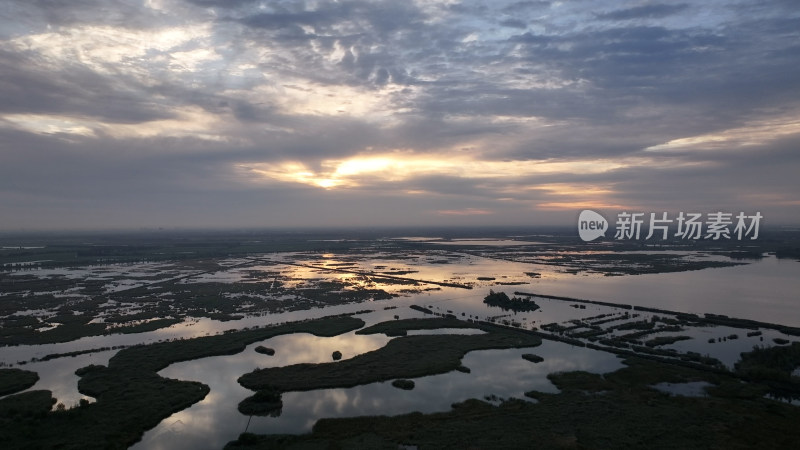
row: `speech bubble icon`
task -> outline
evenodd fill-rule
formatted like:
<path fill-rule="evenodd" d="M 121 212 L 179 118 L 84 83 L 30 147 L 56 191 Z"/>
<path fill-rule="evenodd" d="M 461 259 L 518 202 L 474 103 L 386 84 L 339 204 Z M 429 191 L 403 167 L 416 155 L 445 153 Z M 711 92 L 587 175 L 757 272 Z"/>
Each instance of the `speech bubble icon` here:
<path fill-rule="evenodd" d="M 586 242 L 594 240 L 601 236 L 604 236 L 606 231 L 608 228 L 608 221 L 603 216 L 596 212 L 591 210 L 582 210 L 578 219 L 578 230 L 580 238 Z"/>

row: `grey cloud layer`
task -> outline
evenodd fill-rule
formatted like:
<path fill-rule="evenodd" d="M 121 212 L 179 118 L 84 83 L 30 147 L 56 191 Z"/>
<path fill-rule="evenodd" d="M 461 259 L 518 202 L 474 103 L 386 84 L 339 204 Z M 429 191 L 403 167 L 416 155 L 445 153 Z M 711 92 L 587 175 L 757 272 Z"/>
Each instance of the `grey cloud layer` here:
<path fill-rule="evenodd" d="M 342 211 L 363 209 L 389 225 L 403 219 L 415 224 L 444 220 L 435 211 L 471 207 L 496 211 L 516 224 L 541 219 L 537 205 L 571 200 L 535 187 L 559 183 L 610 188 L 608 203 L 663 208 L 766 208 L 783 223 L 800 220 L 797 147 L 800 115 L 800 13 L 792 1 L 718 1 L 682 3 L 494 1 L 410 2 L 358 0 L 337 2 L 188 0 L 180 2 L 98 1 L 10 1 L 0 13 L 0 38 L 12 44 L 0 46 L 0 203 L 19 212 L 8 227 L 39 226 L 54 201 L 75 205 L 63 227 L 93 226 L 118 199 L 127 199 L 143 219 L 129 225 L 194 225 L 205 211 L 225 211 L 227 220 L 208 219 L 209 226 L 285 225 L 315 218 L 315 209 L 336 203 Z M 237 166 L 295 161 L 320 174 L 327 161 L 398 151 L 405 155 L 469 156 L 479 161 L 622 161 L 626 158 L 654 158 L 652 167 L 623 167 L 600 173 L 534 173 L 491 179 L 427 173 L 395 180 L 362 180 L 357 187 L 329 191 L 287 182 L 246 183 Z M 754 143 L 734 133 L 721 150 L 705 150 L 694 144 L 658 154 L 645 149 L 672 141 L 734 130 L 769 130 L 772 123 L 789 123 L 777 137 L 759 137 Z M 339 113 L 314 111 L 314 101 L 324 102 L 348 88 L 359 95 Z M 195 35 L 155 45 L 158 30 L 193 28 Z M 142 44 L 142 54 L 118 55 L 97 46 L 105 43 L 119 39 L 119 49 Z M 59 119 L 53 131 L 34 130 L 45 116 Z M 48 43 L 32 39 L 48 32 L 61 53 L 47 53 Z M 325 209 L 330 222 L 358 221 Z M 116 133 L 115 124 L 156 130 L 140 136 L 131 127 Z M 96 225 L 123 226 L 128 214 Z M 90 134 L 70 131 L 73 122 L 91 129 Z M 400 194 L 409 191 L 427 192 L 426 199 Z M 380 105 L 356 110 L 373 97 Z M 202 49 L 213 53 L 199 60 Z"/>

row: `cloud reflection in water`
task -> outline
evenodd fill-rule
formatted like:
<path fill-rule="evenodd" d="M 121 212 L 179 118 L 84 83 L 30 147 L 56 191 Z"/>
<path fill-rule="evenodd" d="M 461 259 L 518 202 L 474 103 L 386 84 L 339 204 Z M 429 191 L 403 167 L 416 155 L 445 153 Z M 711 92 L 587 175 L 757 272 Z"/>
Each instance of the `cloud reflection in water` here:
<path fill-rule="evenodd" d="M 305 334 L 279 336 L 250 346 L 242 353 L 175 364 L 160 372 L 164 376 L 202 381 L 211 387 L 211 393 L 202 401 L 172 416 L 145 434 L 142 441 L 132 448 L 139 449 L 176 449 L 219 448 L 245 430 L 257 433 L 307 433 L 317 420 L 324 417 L 352 417 L 366 415 L 394 415 L 418 411 L 425 412 L 448 411 L 453 403 L 494 394 L 501 398 L 522 397 L 524 392 L 533 389 L 548 392 L 558 392 L 546 377 L 548 373 L 567 370 L 612 371 L 623 366 L 614 355 L 547 341 L 536 348 L 475 351 L 466 355 L 462 362 L 472 370 L 468 375 L 457 371 L 414 379 L 416 386 L 411 392 L 394 388 L 389 381 L 347 388 L 284 393 L 282 414 L 278 417 L 252 417 L 248 427 L 248 418 L 237 411 L 237 403 L 253 393 L 238 385 L 236 378 L 256 367 L 278 366 L 303 362 L 330 362 L 332 350 L 341 350 L 345 358 L 382 347 L 389 339 L 382 335 L 365 336 L 349 333 L 331 338 L 320 338 Z M 531 352 L 544 356 L 545 362 L 534 364 L 522 359 L 521 354 Z M 252 349 L 259 344 L 277 349 L 275 356 L 260 355 Z"/>

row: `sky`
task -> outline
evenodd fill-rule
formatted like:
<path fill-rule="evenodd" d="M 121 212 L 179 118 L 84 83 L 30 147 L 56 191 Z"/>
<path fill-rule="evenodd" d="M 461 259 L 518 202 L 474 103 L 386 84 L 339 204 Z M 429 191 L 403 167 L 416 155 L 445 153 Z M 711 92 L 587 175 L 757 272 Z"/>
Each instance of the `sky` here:
<path fill-rule="evenodd" d="M 762 225 L 800 224 L 800 10 L 796 0 L 705 0 L 701 2 L 601 1 L 340 0 L 336 1 L 165 0 L 4 0 L 0 5 L 0 230 L 187 228 L 572 225 L 581 210 L 644 212 L 762 213 Z"/>

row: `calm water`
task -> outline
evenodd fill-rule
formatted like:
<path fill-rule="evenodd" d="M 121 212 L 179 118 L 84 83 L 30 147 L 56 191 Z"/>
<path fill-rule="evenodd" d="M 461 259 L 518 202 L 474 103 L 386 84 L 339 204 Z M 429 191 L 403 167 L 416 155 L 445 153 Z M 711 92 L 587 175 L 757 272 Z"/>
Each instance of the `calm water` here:
<path fill-rule="evenodd" d="M 259 343 L 277 349 L 274 357 L 260 355 L 254 351 L 255 344 L 240 354 L 174 364 L 159 374 L 167 377 L 202 381 L 212 388 L 207 398 L 187 409 L 175 414 L 147 433 L 134 449 L 181 449 L 220 448 L 246 430 L 258 433 L 308 433 L 317 419 L 325 417 L 351 417 L 365 415 L 393 415 L 417 411 L 425 412 L 448 411 L 454 402 L 489 396 L 524 398 L 524 391 L 558 392 L 545 376 L 552 372 L 566 370 L 588 370 L 598 372 L 609 372 L 622 367 L 620 360 L 612 355 L 554 342 L 544 342 L 541 346 L 527 349 L 493 350 L 470 352 L 463 360 L 463 364 L 471 369 L 471 373 L 453 372 L 413 379 L 416 387 L 410 391 L 397 389 L 388 382 L 373 383 L 345 389 L 327 389 L 304 392 L 283 393 L 283 408 L 280 417 L 246 417 L 237 412 L 237 402 L 253 394 L 236 383 L 238 376 L 257 367 L 277 366 L 299 362 L 329 362 L 332 349 L 344 349 L 344 341 L 351 341 L 360 349 L 367 350 L 388 339 L 382 337 L 369 337 L 350 334 L 334 338 L 311 338 L 306 335 L 280 336 Z M 546 358 L 542 363 L 534 364 L 521 358 L 522 353 L 534 353 Z"/>
<path fill-rule="evenodd" d="M 676 311 L 701 314 L 712 313 L 800 327 L 800 262 L 767 257 L 746 265 L 681 272 L 607 277 L 596 274 L 577 274 L 565 273 L 553 266 L 510 262 L 475 257 L 464 264 L 450 264 L 441 266 L 437 271 L 448 271 L 463 279 L 475 279 L 478 272 L 486 276 L 497 277 L 495 281 L 476 283 L 472 291 L 449 289 L 422 294 L 419 298 L 447 309 L 469 310 L 479 314 L 480 301 L 490 289 L 511 293 L 518 291 L 652 307 Z M 524 272 L 541 272 L 541 278 L 525 277 Z M 525 285 L 502 285 L 501 282 L 516 282 L 524 279 Z"/>
<path fill-rule="evenodd" d="M 571 280 L 547 278 L 533 280 L 531 288 L 542 293 L 647 306 L 691 313 L 712 313 L 800 327 L 800 262 L 767 257 L 759 261 L 740 266 L 707 269 L 695 271 L 615 277 L 575 275 Z"/>

